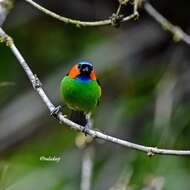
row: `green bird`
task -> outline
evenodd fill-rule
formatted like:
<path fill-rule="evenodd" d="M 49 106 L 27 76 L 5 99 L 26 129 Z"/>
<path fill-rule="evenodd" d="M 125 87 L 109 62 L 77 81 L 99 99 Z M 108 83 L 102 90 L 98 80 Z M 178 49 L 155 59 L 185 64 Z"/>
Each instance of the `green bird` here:
<path fill-rule="evenodd" d="M 81 61 L 73 66 L 65 77 L 62 79 L 60 87 L 61 95 L 65 104 L 67 105 L 67 107 L 79 114 L 74 114 L 78 116 L 77 120 L 80 120 L 77 123 L 81 124 L 82 123 L 86 129 L 90 128 L 90 119 L 91 113 L 93 113 L 99 103 L 101 95 L 101 89 L 100 84 L 96 78 L 96 74 L 93 68 L 93 64 L 91 62 L 85 61 Z M 85 115 L 86 122 L 80 122 L 81 116 L 82 115 L 80 114 Z M 82 120 L 84 121 L 84 116 Z"/>

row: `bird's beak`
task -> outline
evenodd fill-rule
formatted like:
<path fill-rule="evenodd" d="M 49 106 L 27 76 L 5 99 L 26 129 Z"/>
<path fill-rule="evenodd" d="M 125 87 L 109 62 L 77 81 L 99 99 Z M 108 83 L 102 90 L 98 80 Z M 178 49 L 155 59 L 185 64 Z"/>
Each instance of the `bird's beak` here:
<path fill-rule="evenodd" d="M 84 72 L 89 72 L 89 68 L 87 67 L 86 67 L 81 70 Z"/>

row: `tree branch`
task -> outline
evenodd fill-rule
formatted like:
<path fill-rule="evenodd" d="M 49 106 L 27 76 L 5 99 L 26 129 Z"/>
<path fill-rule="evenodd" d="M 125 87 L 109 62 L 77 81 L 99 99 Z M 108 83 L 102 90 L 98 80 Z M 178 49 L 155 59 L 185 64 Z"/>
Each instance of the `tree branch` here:
<path fill-rule="evenodd" d="M 24 0 L 42 12 L 56 19 L 68 24 L 73 24 L 79 27 L 84 26 L 82 27 L 89 26 L 103 26 L 108 25 L 117 26 L 120 24 L 119 23 L 127 21 L 133 19 L 138 18 L 139 15 L 137 9 L 142 0 L 133 0 L 134 5 L 134 9 L 132 14 L 123 18 L 119 15 L 122 4 L 126 6 L 129 1 L 130 0 L 118 0 L 119 4 L 117 11 L 111 15 L 110 19 L 109 19 L 98 21 L 87 22 L 73 19 L 62 16 L 59 15 L 45 8 L 32 0 Z M 172 33 L 174 41 L 178 42 L 179 41 L 183 41 L 189 45 L 190 45 L 190 36 L 186 33 L 178 26 L 174 25 L 157 11 L 152 5 L 144 0 L 144 8 L 148 14 L 152 17 L 159 23 L 160 23 L 163 28 L 168 31 Z"/>
<path fill-rule="evenodd" d="M 168 20 L 157 11 L 150 3 L 146 2 L 144 2 L 144 8 L 149 15 L 153 18 L 162 26 L 164 30 L 168 31 L 173 34 L 173 37 L 174 41 L 178 42 L 181 41 L 185 42 L 186 44 L 190 45 L 190 36 L 186 33 L 178 26 L 174 25 Z"/>
<path fill-rule="evenodd" d="M 180 156 L 185 155 L 186 155 L 190 156 L 190 150 L 176 150 L 164 149 L 160 149 L 156 147 L 150 147 L 137 144 L 114 137 L 108 135 L 98 131 L 90 129 L 86 130 L 85 129 L 85 133 L 89 135 L 94 138 L 99 138 L 105 140 L 103 141 L 111 142 L 115 144 L 117 144 L 133 149 L 147 153 L 148 156 L 151 156 L 155 154 L 174 155 Z M 11 37 L 10 37 L 4 32 L 2 28 L 0 28 L 0 41 L 3 42 L 10 48 L 12 52 L 15 56 L 27 75 L 34 88 L 40 96 L 43 101 L 48 108 L 51 114 L 55 109 L 57 109 L 56 108 L 50 100 L 44 91 L 40 82 L 36 75 L 34 75 L 32 71 L 15 45 Z M 57 119 L 61 122 L 62 122 L 71 128 L 81 132 L 83 132 L 84 130 L 84 127 L 77 124 L 68 119 L 60 112 L 59 112 L 57 116 Z"/>
<path fill-rule="evenodd" d="M 95 21 L 89 22 L 77 20 L 69 18 L 62 16 L 59 15 L 49 10 L 38 4 L 32 0 L 24 0 L 29 3 L 36 8 L 42 12 L 54 18 L 67 24 L 73 24 L 79 27 L 84 26 L 82 27 L 89 26 L 100 26 L 111 25 L 115 26 L 113 21 L 114 17 L 114 13 L 110 18 L 110 19 L 103 20 L 99 21 Z M 121 21 L 118 22 L 124 22 L 132 19 L 138 17 L 137 12 L 134 12 L 134 13 L 119 20 Z M 135 4 L 134 5 L 135 7 Z"/>

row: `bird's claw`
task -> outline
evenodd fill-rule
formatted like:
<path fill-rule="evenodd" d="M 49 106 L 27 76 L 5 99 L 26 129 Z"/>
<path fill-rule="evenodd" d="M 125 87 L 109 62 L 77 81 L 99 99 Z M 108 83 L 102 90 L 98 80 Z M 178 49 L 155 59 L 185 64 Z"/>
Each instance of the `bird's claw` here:
<path fill-rule="evenodd" d="M 51 110 L 51 116 L 54 116 L 52 117 L 57 118 L 59 113 L 60 113 L 61 106 L 57 106 L 57 108 L 56 106 L 52 112 Z"/>
<path fill-rule="evenodd" d="M 60 122 L 58 123 L 63 124 L 63 121 L 61 120 L 58 121 Z M 67 118 L 67 115 L 61 115 L 65 118 Z"/>
<path fill-rule="evenodd" d="M 90 128 L 88 124 L 86 124 L 83 129 L 82 131 L 85 135 L 86 137 Z"/>

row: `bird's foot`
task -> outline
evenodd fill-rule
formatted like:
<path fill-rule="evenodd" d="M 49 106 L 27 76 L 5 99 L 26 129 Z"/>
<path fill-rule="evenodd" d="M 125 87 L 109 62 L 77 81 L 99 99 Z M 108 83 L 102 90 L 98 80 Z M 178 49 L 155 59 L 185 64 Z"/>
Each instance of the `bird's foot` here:
<path fill-rule="evenodd" d="M 84 127 L 82 131 L 85 135 L 86 137 L 88 133 L 90 128 L 89 124 L 87 123 Z"/>
<path fill-rule="evenodd" d="M 58 117 L 59 112 L 60 113 L 61 108 L 60 104 L 59 106 L 55 107 L 53 111 L 51 111 L 51 116 L 52 116 L 57 119 Z"/>
<path fill-rule="evenodd" d="M 59 123 L 61 124 L 65 123 L 63 121 L 59 119 Z M 62 115 L 64 119 L 65 117 L 67 120 L 67 115 Z"/>

